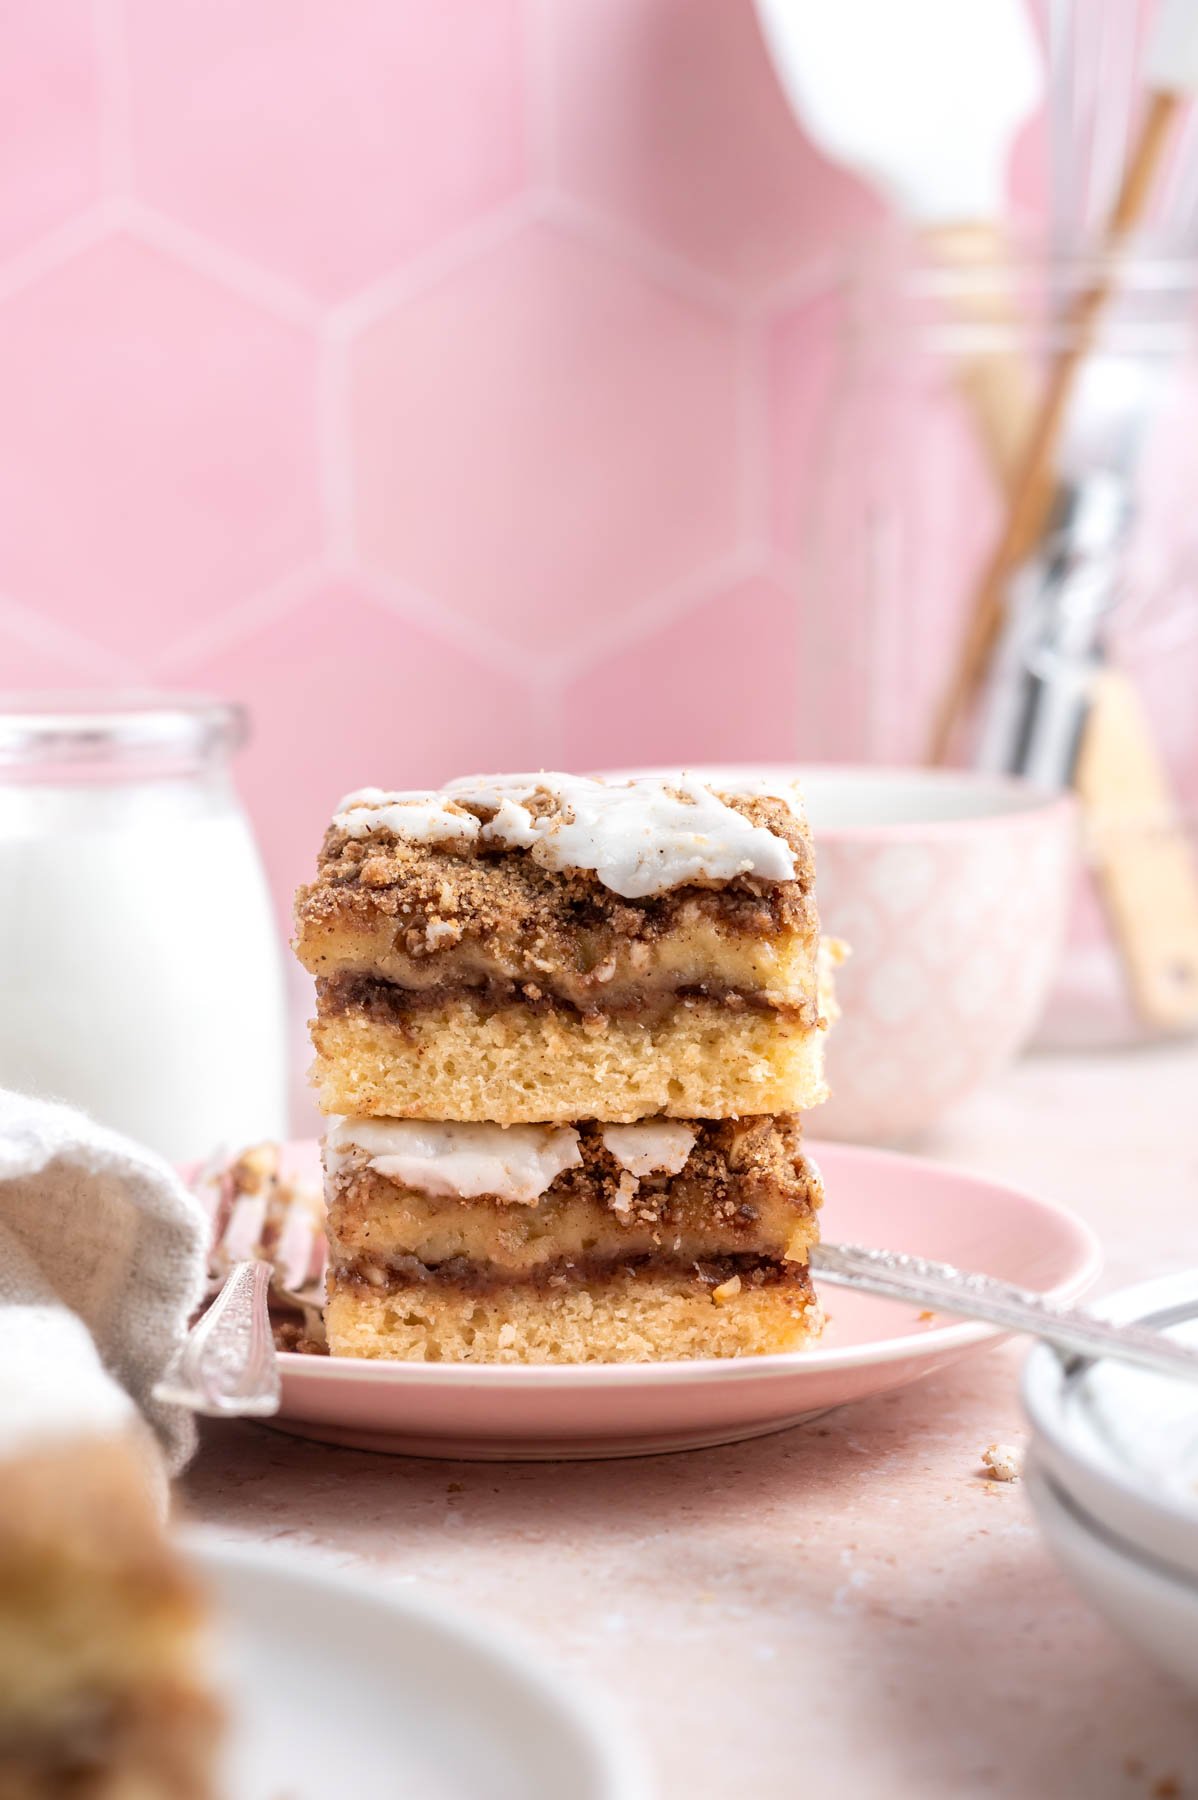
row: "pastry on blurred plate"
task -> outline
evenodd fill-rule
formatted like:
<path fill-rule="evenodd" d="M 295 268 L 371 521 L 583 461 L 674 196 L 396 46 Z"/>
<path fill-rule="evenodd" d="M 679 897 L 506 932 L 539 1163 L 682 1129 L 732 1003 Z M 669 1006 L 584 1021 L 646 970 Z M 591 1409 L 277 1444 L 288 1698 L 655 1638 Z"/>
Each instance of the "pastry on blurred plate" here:
<path fill-rule="evenodd" d="M 160 1522 L 147 1470 L 148 1449 L 135 1438 L 96 1435 L 0 1444 L 0 1800 L 214 1800 L 213 1763 L 219 1736 L 218 1709 L 208 1690 L 204 1654 L 204 1609 L 197 1588 Z"/>

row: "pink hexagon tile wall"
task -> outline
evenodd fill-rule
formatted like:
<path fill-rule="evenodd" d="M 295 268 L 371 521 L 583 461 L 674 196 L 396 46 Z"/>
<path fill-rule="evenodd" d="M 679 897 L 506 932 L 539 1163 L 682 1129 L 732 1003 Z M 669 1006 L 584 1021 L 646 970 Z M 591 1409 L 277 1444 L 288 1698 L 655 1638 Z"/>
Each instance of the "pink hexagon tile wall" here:
<path fill-rule="evenodd" d="M 26 689 L 60 690 L 92 685 L 98 674 L 94 659 L 88 657 L 86 644 L 80 647 L 56 644 L 48 638 L 19 628 L 11 622 L 0 602 L 0 691 L 6 694 Z"/>
<path fill-rule="evenodd" d="M 364 333 L 352 353 L 351 416 L 359 552 L 366 561 L 532 650 L 558 650 L 730 552 L 736 544 L 738 459 L 735 339 L 727 320 L 553 226 L 533 225 L 395 309 Z"/>
<path fill-rule="evenodd" d="M 821 457 L 846 354 L 845 296 L 842 288 L 820 291 L 782 312 L 773 322 L 768 337 L 767 387 L 769 420 L 771 489 L 769 507 L 772 541 L 793 556 L 801 550 L 803 509 Z"/>
<path fill-rule="evenodd" d="M 993 530 L 993 505 L 961 454 L 960 423 L 918 408 L 905 447 L 847 410 L 840 307 L 883 267 L 892 232 L 869 193 L 807 146 L 776 83 L 746 0 L 30 0 L 6 20 L 0 99 L 0 686 L 169 680 L 246 697 L 258 721 L 244 776 L 284 908 L 340 789 L 366 779 L 423 783 L 473 766 L 911 753 L 950 635 L 960 564 Z M 889 565 L 904 603 L 882 605 L 862 523 L 867 472 L 927 560 Z M 1159 714 L 1198 774 L 1178 647 Z M 878 626 L 899 633 L 898 680 L 877 680 Z M 1020 147 L 1017 201 L 1034 203 L 1035 127 Z"/>
<path fill-rule="evenodd" d="M 0 62 L 0 205 L 0 255 L 20 252 L 96 198 L 100 190 L 100 101 L 92 0 L 38 0 L 38 4 L 9 8 L 4 19 L 4 47 Z"/>
<path fill-rule="evenodd" d="M 483 768 L 543 766 L 553 758 L 539 723 L 539 704 L 533 688 L 508 674 L 501 679 L 487 663 L 373 600 L 349 583 L 323 583 L 286 614 L 175 671 L 176 684 L 226 694 L 249 705 L 254 724 L 252 739 L 239 764 L 240 782 L 252 808 L 279 900 L 286 907 L 297 882 L 307 877 L 332 807 L 345 792 L 362 785 L 420 787 Z"/>
<path fill-rule="evenodd" d="M 759 290 L 831 248 L 853 241 L 876 215 L 876 206 L 859 184 L 822 160 L 800 136 L 770 64 L 752 7 L 737 0 L 551 0 L 545 11 L 549 50 L 551 166 L 564 187 L 617 216 L 708 272 L 748 290 Z"/>
<path fill-rule="evenodd" d="M 796 755 L 799 739 L 798 695 L 799 623 L 794 597 L 768 577 L 753 577 L 710 596 L 698 606 L 579 674 L 563 693 L 563 745 L 565 766 L 585 769 L 726 760 L 788 760 Z"/>
<path fill-rule="evenodd" d="M 307 334 L 136 239 L 116 234 L 0 301 L 0 450 L 7 494 L 0 512 L 0 592 L 81 628 L 100 645 L 134 656 L 145 656 L 286 573 L 318 545 L 315 422 L 315 345 Z"/>
<path fill-rule="evenodd" d="M 406 257 L 451 232 L 513 193 L 524 174 L 521 0 L 319 0 L 163 5 L 161 0 L 126 0 L 135 190 L 194 228 L 321 295 L 342 295 L 388 272 Z"/>

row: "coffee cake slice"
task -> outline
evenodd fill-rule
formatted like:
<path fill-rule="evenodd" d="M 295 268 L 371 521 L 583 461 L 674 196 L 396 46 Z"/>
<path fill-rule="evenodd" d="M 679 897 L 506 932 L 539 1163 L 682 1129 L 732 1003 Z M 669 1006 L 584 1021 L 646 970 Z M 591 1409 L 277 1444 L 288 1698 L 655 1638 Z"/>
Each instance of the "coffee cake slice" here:
<path fill-rule="evenodd" d="M 135 1441 L 97 1436 L 50 1441 L 0 1453 L 0 1795 L 5 1800 L 42 1800 L 70 1796 L 100 1800 L 216 1800 L 220 1715 L 206 1680 L 203 1598 L 162 1528 L 147 1476 L 148 1449 Z"/>
<path fill-rule="evenodd" d="M 448 1124 L 363 1118 L 342 1120 L 328 1134 L 325 1150 L 330 1250 L 327 1332 L 333 1355 L 430 1361 L 588 1362 L 725 1357 L 794 1348 L 817 1332 L 820 1320 L 805 1266 L 822 1196 L 817 1172 L 800 1150 L 798 1119 L 787 1116 L 728 1121 L 651 1119 L 632 1125 L 586 1121 L 566 1126 Z"/>
<path fill-rule="evenodd" d="M 323 1110 L 336 1113 L 501 1123 L 568 1122 L 588 1115 L 626 1122 L 652 1115 L 717 1118 L 798 1110 L 824 1098 L 818 934 L 810 841 L 797 790 L 718 791 L 689 775 L 616 782 L 545 774 L 469 779 L 435 793 L 360 792 L 343 801 L 324 840 L 317 879 L 297 897 L 297 953 L 318 981 L 315 1080 Z"/>

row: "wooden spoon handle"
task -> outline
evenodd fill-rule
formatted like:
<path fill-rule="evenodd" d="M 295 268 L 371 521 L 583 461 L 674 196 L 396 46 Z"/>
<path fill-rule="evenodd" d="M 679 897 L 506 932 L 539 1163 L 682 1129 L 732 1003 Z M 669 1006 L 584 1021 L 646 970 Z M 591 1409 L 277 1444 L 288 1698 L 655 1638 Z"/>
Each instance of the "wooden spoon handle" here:
<path fill-rule="evenodd" d="M 1097 676 L 1083 733 L 1075 781 L 1084 812 L 1088 855 L 1122 960 L 1135 1009 L 1141 1018 L 1164 1031 L 1181 1031 L 1198 1024 L 1198 870 L 1189 832 L 1181 821 L 1153 740 L 1145 710 L 1127 677 L 1109 669 Z"/>

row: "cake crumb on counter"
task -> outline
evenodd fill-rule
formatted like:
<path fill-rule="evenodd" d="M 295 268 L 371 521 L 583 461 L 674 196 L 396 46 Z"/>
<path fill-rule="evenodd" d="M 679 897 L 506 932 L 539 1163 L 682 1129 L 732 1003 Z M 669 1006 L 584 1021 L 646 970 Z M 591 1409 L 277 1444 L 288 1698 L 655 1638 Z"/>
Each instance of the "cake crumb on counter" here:
<path fill-rule="evenodd" d="M 1022 1456 L 1018 1446 L 995 1442 L 987 1446 L 981 1453 L 981 1461 L 986 1471 L 988 1479 L 992 1481 L 1009 1482 L 1019 1479 L 1022 1465 Z"/>

